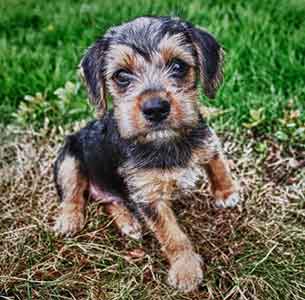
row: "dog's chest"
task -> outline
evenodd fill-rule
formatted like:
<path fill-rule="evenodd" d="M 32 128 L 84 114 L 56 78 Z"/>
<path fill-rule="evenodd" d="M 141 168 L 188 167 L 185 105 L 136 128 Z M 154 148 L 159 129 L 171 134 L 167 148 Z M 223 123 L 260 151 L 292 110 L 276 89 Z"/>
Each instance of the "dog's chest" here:
<path fill-rule="evenodd" d="M 178 168 L 166 170 L 162 169 L 152 169 L 148 170 L 146 169 L 138 170 L 135 172 L 127 172 L 128 175 L 124 172 L 127 177 L 127 184 L 130 189 L 132 198 L 133 198 L 137 201 L 142 201 L 148 198 L 160 199 L 160 197 L 165 198 L 169 200 L 181 196 L 181 193 L 185 194 L 190 192 L 196 188 L 198 181 L 203 177 L 203 167 L 193 162 L 184 168 Z"/>
<path fill-rule="evenodd" d="M 197 184 L 202 178 L 204 175 L 204 170 L 203 166 L 200 162 L 200 158 L 195 154 L 193 154 L 191 159 L 188 164 L 185 168 L 179 168 L 175 170 L 171 173 L 169 174 L 169 178 L 175 182 L 175 185 L 178 191 L 182 191 L 185 193 L 190 192 L 194 189 L 196 188 Z"/>
<path fill-rule="evenodd" d="M 193 164 L 188 167 L 179 171 L 175 180 L 176 180 L 176 184 L 178 189 L 183 191 L 185 192 L 193 190 L 196 186 L 196 185 L 203 175 L 202 169 L 197 165 Z"/>

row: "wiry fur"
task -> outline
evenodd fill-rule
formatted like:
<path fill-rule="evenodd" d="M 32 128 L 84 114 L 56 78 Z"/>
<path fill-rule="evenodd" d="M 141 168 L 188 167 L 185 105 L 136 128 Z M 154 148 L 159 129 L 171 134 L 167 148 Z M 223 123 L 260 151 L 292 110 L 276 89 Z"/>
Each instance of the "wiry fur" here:
<path fill-rule="evenodd" d="M 183 192 L 188 192 L 202 176 L 202 172 L 206 169 L 218 206 L 229 207 L 236 205 L 238 198 L 235 185 L 215 134 L 207 125 L 200 114 L 196 84 L 199 79 L 207 96 L 214 97 L 222 78 L 223 51 L 214 38 L 208 33 L 178 19 L 165 17 L 141 17 L 131 22 L 112 28 L 88 50 L 81 63 L 82 74 L 88 88 L 90 100 L 97 108 L 98 118 L 76 133 L 68 137 L 55 164 L 55 181 L 62 203 L 62 210 L 55 227 L 57 232 L 65 234 L 74 234 L 84 226 L 85 194 L 104 203 L 107 211 L 114 219 L 121 232 L 134 238 L 140 238 L 141 228 L 137 219 L 142 217 L 157 237 L 171 265 L 168 280 L 170 284 L 184 291 L 194 290 L 203 278 L 200 256 L 194 252 L 191 242 L 181 230 L 171 209 L 172 200 Z M 170 109 L 163 121 L 153 122 L 144 114 L 143 106 L 153 99 L 161 99 Z M 185 67 L 184 76 L 174 76 L 172 65 L 177 60 L 182 61 Z M 128 72 L 128 85 L 120 85 L 116 80 L 116 74 L 121 70 Z M 106 112 L 106 94 L 112 95 L 114 110 Z"/>

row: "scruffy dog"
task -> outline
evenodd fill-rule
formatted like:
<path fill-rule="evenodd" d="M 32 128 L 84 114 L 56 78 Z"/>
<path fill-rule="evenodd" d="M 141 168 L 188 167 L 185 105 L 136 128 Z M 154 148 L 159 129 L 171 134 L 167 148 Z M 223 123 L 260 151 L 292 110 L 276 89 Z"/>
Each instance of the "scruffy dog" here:
<path fill-rule="evenodd" d="M 170 264 L 168 279 L 169 284 L 185 292 L 194 290 L 202 280 L 201 258 L 194 250 L 188 237 L 181 231 L 171 208 L 172 199 L 191 189 L 200 178 L 204 169 L 207 173 L 218 207 L 234 207 L 239 199 L 236 186 L 231 177 L 228 165 L 222 153 L 217 136 L 208 126 L 200 115 L 197 90 L 197 82 L 201 83 L 205 95 L 213 99 L 222 79 L 223 50 L 212 35 L 176 18 L 166 17 L 140 17 L 130 22 L 112 28 L 88 50 L 81 62 L 80 67 L 89 92 L 91 102 L 95 105 L 98 117 L 81 130 L 67 137 L 56 161 L 54 170 L 56 186 L 61 200 L 61 210 L 55 225 L 56 232 L 67 236 L 72 235 L 82 229 L 85 223 L 85 207 L 88 196 L 103 202 L 107 211 L 123 234 L 135 238 L 141 238 L 141 220 L 145 221 L 157 238 Z M 106 99 L 107 95 L 112 97 L 113 110 L 107 110 Z"/>

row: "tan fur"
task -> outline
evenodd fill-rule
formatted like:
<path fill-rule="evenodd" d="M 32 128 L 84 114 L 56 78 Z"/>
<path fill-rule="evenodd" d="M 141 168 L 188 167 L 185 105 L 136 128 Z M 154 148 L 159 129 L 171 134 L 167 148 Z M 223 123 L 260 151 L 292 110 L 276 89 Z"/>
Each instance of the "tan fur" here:
<path fill-rule="evenodd" d="M 85 205 L 84 192 L 88 184 L 86 180 L 80 175 L 78 162 L 72 157 L 66 156 L 59 169 L 58 175 L 58 179 L 63 189 L 63 201 L 61 205 L 60 213 L 56 220 L 54 228 L 56 232 L 60 234 L 64 234 L 68 236 L 74 234 L 82 229 L 85 223 Z"/>
<path fill-rule="evenodd" d="M 114 221 L 115 224 L 121 232 L 123 234 L 135 239 L 140 239 L 141 237 L 141 225 L 126 207 L 123 203 L 124 202 L 118 202 L 117 201 L 107 204 L 105 204 L 105 208 L 107 212 Z"/>
<path fill-rule="evenodd" d="M 106 78 L 109 80 L 115 71 L 122 68 L 122 69 L 126 69 L 132 71 L 136 70 L 140 65 L 140 63 L 143 59 L 140 55 L 136 53 L 129 47 L 125 45 L 112 45 L 108 53 L 106 58 L 107 62 Z"/>
<path fill-rule="evenodd" d="M 79 167 L 78 163 L 74 158 L 70 156 L 66 156 L 64 160 L 60 166 L 58 174 L 59 181 L 60 181 L 63 188 L 63 193 L 66 200 L 66 201 L 73 202 L 77 202 L 78 200 L 78 195 L 80 190 L 85 188 L 82 187 L 86 184 L 79 174 Z"/>
<path fill-rule="evenodd" d="M 190 47 L 186 47 L 183 43 L 184 38 L 183 34 L 176 34 L 176 35 L 169 36 L 171 35 L 165 35 L 160 42 L 159 46 L 159 50 L 162 57 L 165 63 L 169 62 L 174 58 L 179 58 L 183 60 L 189 64 L 190 66 L 195 67 L 195 60 L 192 54 L 192 48 Z"/>
<path fill-rule="evenodd" d="M 157 220 L 153 221 L 147 217 L 147 222 L 159 241 L 162 246 L 162 249 L 171 263 L 176 260 L 178 256 L 186 252 L 193 252 L 192 247 L 190 242 L 186 235 L 182 232 L 178 225 L 175 217 L 170 207 L 168 202 L 165 202 L 162 198 L 162 201 L 154 199 L 152 205 L 157 211 L 158 215 Z"/>
<path fill-rule="evenodd" d="M 232 179 L 228 164 L 224 157 L 222 153 L 216 153 L 218 154 L 207 163 L 205 167 L 211 186 L 212 193 L 214 194 L 216 201 L 224 201 L 230 197 L 233 193 L 237 193 L 238 189 L 236 184 Z"/>

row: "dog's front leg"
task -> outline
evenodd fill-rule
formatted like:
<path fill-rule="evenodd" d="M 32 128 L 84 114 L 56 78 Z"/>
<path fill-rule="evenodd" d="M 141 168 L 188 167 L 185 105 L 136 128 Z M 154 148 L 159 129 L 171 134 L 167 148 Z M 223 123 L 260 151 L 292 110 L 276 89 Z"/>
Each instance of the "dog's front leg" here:
<path fill-rule="evenodd" d="M 169 284 L 184 292 L 188 292 L 195 289 L 202 280 L 203 276 L 201 266 L 202 262 L 200 256 L 194 252 L 191 242 L 185 234 L 180 228 L 178 224 L 175 216 L 170 206 L 169 198 L 171 193 L 170 189 L 167 184 L 163 184 L 161 181 L 155 183 L 153 179 L 152 182 L 144 185 L 142 189 L 136 195 L 141 196 L 142 200 L 138 199 L 138 203 L 140 211 L 149 227 L 154 233 L 162 247 L 162 249 L 169 261 L 170 267 L 168 278 Z"/>
<path fill-rule="evenodd" d="M 205 162 L 204 167 L 207 173 L 210 183 L 212 192 L 216 200 L 216 206 L 222 208 L 231 207 L 235 207 L 239 201 L 239 197 L 237 185 L 235 181 L 233 180 L 229 166 L 220 146 L 217 136 L 213 133 L 210 140 L 210 146 L 205 148 L 202 157 Z M 208 159 L 205 158 L 208 157 Z"/>

